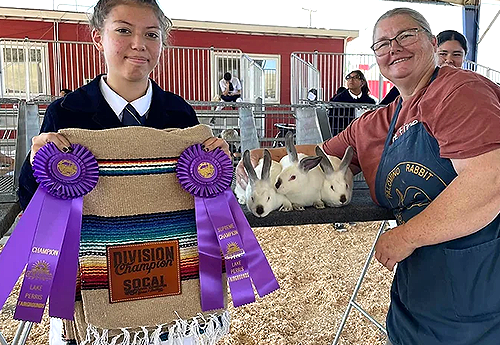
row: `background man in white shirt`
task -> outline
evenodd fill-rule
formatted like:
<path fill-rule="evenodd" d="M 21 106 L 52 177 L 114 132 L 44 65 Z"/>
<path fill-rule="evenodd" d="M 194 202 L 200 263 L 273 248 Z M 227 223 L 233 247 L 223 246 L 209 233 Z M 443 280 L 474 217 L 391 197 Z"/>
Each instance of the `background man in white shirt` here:
<path fill-rule="evenodd" d="M 221 99 L 227 102 L 241 102 L 241 83 L 237 77 L 232 77 L 231 73 L 227 72 L 224 75 L 223 79 L 220 80 L 219 85 L 222 92 Z"/>

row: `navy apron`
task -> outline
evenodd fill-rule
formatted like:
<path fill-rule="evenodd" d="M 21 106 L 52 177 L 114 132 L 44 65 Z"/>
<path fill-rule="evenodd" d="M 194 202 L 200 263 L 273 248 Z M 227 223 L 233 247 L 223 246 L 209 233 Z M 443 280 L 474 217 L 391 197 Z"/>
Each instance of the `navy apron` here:
<path fill-rule="evenodd" d="M 395 345 L 500 345 L 500 216 L 491 223 L 474 234 L 440 244 L 418 248 L 407 258 L 398 264 L 391 289 L 391 302 L 386 322 L 390 341 Z M 412 125 L 392 143 L 396 122 L 403 103 L 400 100 L 392 119 L 377 173 L 375 186 L 377 200 L 382 206 L 392 209 L 398 224 L 403 224 L 419 213 L 438 196 L 457 175 L 450 160 L 441 158 L 437 140 L 431 136 L 421 122 Z M 430 82 L 437 76 L 437 68 Z M 474 191 L 470 191 L 470 198 L 474 198 Z M 465 213 L 464 222 L 468 219 Z"/>

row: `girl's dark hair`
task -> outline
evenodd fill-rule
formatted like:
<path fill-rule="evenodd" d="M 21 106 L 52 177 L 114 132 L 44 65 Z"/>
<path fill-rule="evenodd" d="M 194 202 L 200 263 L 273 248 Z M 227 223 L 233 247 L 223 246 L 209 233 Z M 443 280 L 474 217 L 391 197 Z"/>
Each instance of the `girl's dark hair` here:
<path fill-rule="evenodd" d="M 113 8 L 119 5 L 131 5 L 146 6 L 152 9 L 159 22 L 163 43 L 166 47 L 168 39 L 169 33 L 172 26 L 171 20 L 167 17 L 165 15 L 159 6 L 156 0 L 99 0 L 95 6 L 89 21 L 91 29 L 102 30 L 105 20 Z"/>
<path fill-rule="evenodd" d="M 465 53 L 466 55 L 468 51 L 467 41 L 465 37 L 460 33 L 456 31 L 452 30 L 447 30 L 440 32 L 436 37 L 437 39 L 437 43 L 438 47 L 445 42 L 455 40 L 459 42 Z"/>
<path fill-rule="evenodd" d="M 361 70 L 353 70 L 347 75 L 351 75 L 352 73 L 356 73 L 360 79 L 360 80 L 364 82 L 362 87 L 361 88 L 362 94 L 369 94 L 370 92 L 370 90 L 368 86 L 367 81 L 364 75 Z"/>

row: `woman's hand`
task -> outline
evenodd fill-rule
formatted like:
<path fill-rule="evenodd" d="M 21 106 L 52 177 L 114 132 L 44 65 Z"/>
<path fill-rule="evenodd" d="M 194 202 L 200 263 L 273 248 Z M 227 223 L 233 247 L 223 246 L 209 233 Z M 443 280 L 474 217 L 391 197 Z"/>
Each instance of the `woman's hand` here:
<path fill-rule="evenodd" d="M 42 133 L 32 138 L 32 143 L 30 157 L 30 161 L 32 165 L 35 155 L 41 147 L 50 142 L 54 143 L 59 150 L 66 153 L 71 151 L 71 144 L 63 135 L 56 133 L 51 132 L 47 133 Z"/>
<path fill-rule="evenodd" d="M 246 189 L 248 182 L 248 176 L 245 169 L 244 168 L 243 164 L 243 160 L 240 160 L 236 168 L 235 175 L 236 173 L 236 183 L 240 185 L 244 191 Z"/>
<path fill-rule="evenodd" d="M 242 188 L 244 190 L 246 189 L 248 182 L 248 176 L 246 171 L 243 165 L 243 160 L 240 160 L 236 168 L 235 175 L 236 173 L 236 181 Z M 253 149 L 255 150 L 250 150 L 250 160 L 253 167 L 257 166 L 260 159 L 262 158 L 263 154 L 263 150 L 261 149 Z"/>
<path fill-rule="evenodd" d="M 375 247 L 375 256 L 377 260 L 389 270 L 392 271 L 395 265 L 410 256 L 417 247 L 407 240 L 404 235 L 404 225 L 402 225 L 387 231 L 380 236 Z"/>
<path fill-rule="evenodd" d="M 230 152 L 228 143 L 224 140 L 220 138 L 216 137 L 211 137 L 203 142 L 202 144 L 202 148 L 206 151 L 212 151 L 216 149 L 217 148 L 219 148 L 231 158 L 231 152 Z"/>

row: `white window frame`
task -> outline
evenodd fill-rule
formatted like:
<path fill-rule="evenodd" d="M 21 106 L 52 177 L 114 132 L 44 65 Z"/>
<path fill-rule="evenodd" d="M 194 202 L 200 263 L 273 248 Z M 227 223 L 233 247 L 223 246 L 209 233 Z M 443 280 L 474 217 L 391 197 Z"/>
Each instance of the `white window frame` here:
<path fill-rule="evenodd" d="M 218 95 L 220 96 L 222 92 L 220 89 L 219 83 L 223 76 L 226 71 L 219 71 L 219 59 L 231 59 L 235 60 L 235 63 L 238 67 L 238 73 L 234 75 L 234 71 L 230 71 L 233 77 L 235 76 L 241 80 L 241 66 L 240 62 L 241 56 L 241 52 L 237 52 L 231 51 L 227 52 L 221 51 L 212 52 L 212 62 L 213 60 L 212 66 L 211 81 L 213 89 L 212 96 Z"/>
<path fill-rule="evenodd" d="M 0 88 L 1 96 L 6 98 L 11 97 L 26 98 L 28 100 L 40 95 L 46 95 L 50 94 L 51 87 L 50 84 L 50 77 L 48 57 L 48 44 L 43 42 L 23 41 L 18 41 L 0 40 L 0 75 L 1 73 Z M 23 49 L 24 53 L 25 59 L 30 56 L 30 49 L 38 49 L 41 53 L 42 74 L 41 78 L 42 86 L 42 92 L 32 93 L 26 85 L 28 82 L 26 79 L 25 84 L 24 91 L 20 92 L 7 92 L 6 88 L 7 88 L 5 77 L 5 66 L 7 65 L 4 54 L 4 49 Z M 25 65 L 29 61 L 24 61 Z"/>
<path fill-rule="evenodd" d="M 254 60 L 276 60 L 276 79 L 275 83 L 276 97 L 265 97 L 265 103 L 271 103 L 280 104 L 281 89 L 280 91 L 281 79 L 281 55 L 277 54 L 256 54 L 246 53 L 250 58 Z M 264 85 L 266 85 L 266 81 L 264 81 Z M 265 94 L 265 89 L 264 92 Z"/>

